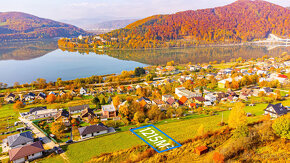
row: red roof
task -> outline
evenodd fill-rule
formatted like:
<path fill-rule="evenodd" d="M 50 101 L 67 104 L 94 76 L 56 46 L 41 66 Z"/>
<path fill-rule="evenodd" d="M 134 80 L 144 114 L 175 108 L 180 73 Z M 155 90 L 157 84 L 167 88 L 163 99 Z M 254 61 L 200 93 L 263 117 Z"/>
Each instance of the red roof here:
<path fill-rule="evenodd" d="M 283 78 L 287 78 L 287 76 L 282 74 L 279 74 L 278 77 Z"/>
<path fill-rule="evenodd" d="M 184 96 L 182 96 L 179 100 L 179 104 L 183 105 L 188 99 Z"/>
<path fill-rule="evenodd" d="M 171 105 L 176 101 L 172 98 L 170 96 L 166 102 L 170 105 Z"/>
<path fill-rule="evenodd" d="M 190 105 L 191 107 L 195 107 L 197 105 L 195 103 L 191 103 Z"/>
<path fill-rule="evenodd" d="M 208 149 L 206 146 L 200 146 L 195 149 L 199 151 L 204 151 Z"/>

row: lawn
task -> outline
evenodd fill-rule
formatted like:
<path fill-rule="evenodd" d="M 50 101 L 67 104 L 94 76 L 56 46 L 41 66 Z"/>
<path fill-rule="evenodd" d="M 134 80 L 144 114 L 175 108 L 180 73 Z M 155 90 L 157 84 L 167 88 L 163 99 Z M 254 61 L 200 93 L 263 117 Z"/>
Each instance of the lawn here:
<path fill-rule="evenodd" d="M 129 131 L 122 132 L 97 138 L 85 141 L 70 145 L 67 148 L 66 154 L 72 163 L 83 162 L 87 161 L 93 157 L 99 155 L 103 153 L 111 152 L 129 148 L 133 146 L 146 144 L 140 139 Z M 168 123 L 164 122 L 159 124 L 154 125 L 178 142 L 186 139 L 193 138 L 196 134 L 198 128 L 202 125 L 204 125 L 205 131 L 216 130 L 222 128 L 218 124 L 222 119 L 226 122 L 228 119 L 230 111 L 226 111 L 222 112 L 219 112 L 218 115 L 212 116 L 202 117 L 196 116 L 196 118 L 190 119 L 181 119 Z M 260 118 L 259 115 L 263 114 L 263 109 L 266 104 L 259 104 L 254 107 L 246 107 L 245 111 L 256 115 L 257 116 L 247 118 L 250 123 L 251 122 Z"/>

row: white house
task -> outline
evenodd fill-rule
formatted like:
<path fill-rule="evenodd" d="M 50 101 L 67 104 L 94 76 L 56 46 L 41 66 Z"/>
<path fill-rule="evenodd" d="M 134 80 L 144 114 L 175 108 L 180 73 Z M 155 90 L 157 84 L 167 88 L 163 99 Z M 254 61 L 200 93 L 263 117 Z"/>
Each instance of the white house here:
<path fill-rule="evenodd" d="M 39 141 L 20 147 L 9 150 L 9 155 L 10 161 L 12 161 L 14 163 L 23 163 L 29 161 L 31 161 L 37 158 L 39 158 L 43 156 L 43 153 L 44 149 L 40 141 Z"/>
<path fill-rule="evenodd" d="M 33 119 L 48 118 L 53 117 L 57 114 L 58 110 L 56 109 L 47 109 L 45 110 L 41 110 L 34 112 L 28 116 L 28 119 L 31 119 L 29 120 Z"/>
<path fill-rule="evenodd" d="M 80 93 L 82 95 L 86 95 L 87 94 L 87 90 L 82 87 L 81 86 Z"/>
<path fill-rule="evenodd" d="M 82 139 L 84 139 L 92 137 L 99 135 L 108 133 L 109 132 L 108 127 L 107 127 L 100 123 L 100 124 L 93 125 L 84 127 L 78 128 L 81 138 Z"/>
<path fill-rule="evenodd" d="M 175 89 L 175 93 L 180 99 L 183 95 L 184 96 L 189 99 L 190 98 L 195 97 L 196 94 L 195 93 L 190 91 L 183 87 L 178 87 L 176 88 Z"/>
<path fill-rule="evenodd" d="M 206 101 L 215 102 L 216 100 L 216 96 L 215 96 L 212 94 L 206 94 L 204 97 Z"/>

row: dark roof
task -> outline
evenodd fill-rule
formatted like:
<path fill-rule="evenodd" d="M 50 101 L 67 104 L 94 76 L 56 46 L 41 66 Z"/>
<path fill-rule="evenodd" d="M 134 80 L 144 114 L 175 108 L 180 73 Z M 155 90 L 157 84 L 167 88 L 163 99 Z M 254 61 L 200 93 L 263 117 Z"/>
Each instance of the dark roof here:
<path fill-rule="evenodd" d="M 42 92 L 41 91 L 38 95 L 38 96 L 43 98 L 44 100 L 46 98 L 46 94 Z"/>
<path fill-rule="evenodd" d="M 138 102 L 141 102 L 143 100 L 148 101 L 152 101 L 150 99 L 145 97 L 142 97 L 138 99 Z"/>
<path fill-rule="evenodd" d="M 30 113 L 31 114 L 37 111 L 44 110 L 48 109 L 47 108 L 46 106 L 44 106 L 40 107 L 30 108 L 29 114 Z"/>
<path fill-rule="evenodd" d="M 202 102 L 206 100 L 202 97 L 194 97 L 194 99 L 195 99 L 200 102 Z"/>
<path fill-rule="evenodd" d="M 11 94 L 7 95 L 7 97 L 13 97 L 14 99 L 15 95 L 13 93 L 9 93 Z"/>
<path fill-rule="evenodd" d="M 266 93 L 268 93 L 272 92 L 271 88 L 267 87 L 266 87 L 264 88 L 263 88 Z"/>
<path fill-rule="evenodd" d="M 38 142 L 35 142 L 31 144 L 26 145 L 18 148 L 16 148 L 9 150 L 9 156 L 11 161 L 18 160 L 18 159 L 26 157 L 30 155 L 44 151 L 44 149 L 40 141 L 36 141 Z"/>
<path fill-rule="evenodd" d="M 85 108 L 89 108 L 89 105 L 85 104 L 87 105 L 82 105 L 69 107 L 69 112 L 77 111 L 87 109 Z"/>
<path fill-rule="evenodd" d="M 30 96 L 35 96 L 35 94 L 30 92 L 31 93 L 27 93 L 29 94 L 24 95 L 25 97 Z"/>
<path fill-rule="evenodd" d="M 28 142 L 30 142 L 34 140 L 32 136 L 32 134 L 29 130 L 28 132 L 25 132 L 13 135 L 7 137 L 8 143 L 8 144 L 10 147 L 14 147 L 19 145 L 24 144 Z"/>
<path fill-rule="evenodd" d="M 78 128 L 80 135 L 85 135 L 90 134 L 96 132 L 105 131 L 103 130 L 108 130 L 108 129 L 107 127 L 103 125 L 100 125 L 96 124 L 98 125 L 93 125 L 84 127 Z"/>
<path fill-rule="evenodd" d="M 91 116 L 89 115 L 93 116 L 96 116 L 92 109 L 88 108 L 87 108 L 82 111 L 80 116 L 81 118 Z"/>
<path fill-rule="evenodd" d="M 60 110 L 56 115 L 55 118 L 57 119 L 62 116 L 65 117 L 69 117 L 69 115 L 70 115 L 68 111 L 64 110 Z"/>
<path fill-rule="evenodd" d="M 277 115 L 280 115 L 287 114 L 288 111 L 286 107 L 285 107 L 280 103 L 274 105 L 273 104 L 269 104 L 265 110 L 264 108 L 264 111 L 270 111 L 266 109 L 268 109 L 268 108 L 273 107 L 274 110 Z"/>

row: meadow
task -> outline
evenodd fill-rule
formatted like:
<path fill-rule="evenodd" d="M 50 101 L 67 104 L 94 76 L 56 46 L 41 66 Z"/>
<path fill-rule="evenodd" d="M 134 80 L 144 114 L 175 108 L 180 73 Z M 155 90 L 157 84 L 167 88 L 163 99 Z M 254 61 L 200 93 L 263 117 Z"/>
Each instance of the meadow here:
<path fill-rule="evenodd" d="M 129 131 L 126 131 L 118 133 L 97 138 L 77 143 L 67 146 L 66 153 L 71 163 L 75 163 L 88 161 L 90 159 L 95 156 L 99 156 L 100 154 L 105 153 L 116 151 L 129 148 L 133 146 L 142 145 L 146 145 L 143 141 Z M 187 139 L 195 137 L 197 133 L 197 129 L 203 124 L 205 131 L 219 130 L 222 126 L 218 125 L 222 120 L 227 122 L 229 115 L 230 111 L 224 111 L 217 114 L 218 115 L 202 117 L 197 116 L 196 118 L 188 119 L 184 118 L 184 119 L 181 118 L 171 122 L 169 121 L 163 121 L 163 123 L 155 124 L 158 128 L 164 132 L 169 136 L 178 142 L 183 141 Z M 257 120 L 261 118 L 263 113 L 263 109 L 268 105 L 266 104 L 257 104 L 255 107 L 247 106 L 244 110 L 257 116 L 248 117 L 248 122 L 252 122 Z M 61 161 L 60 155 L 55 157 L 51 157 L 47 159 L 40 161 L 45 163 L 55 160 Z"/>

